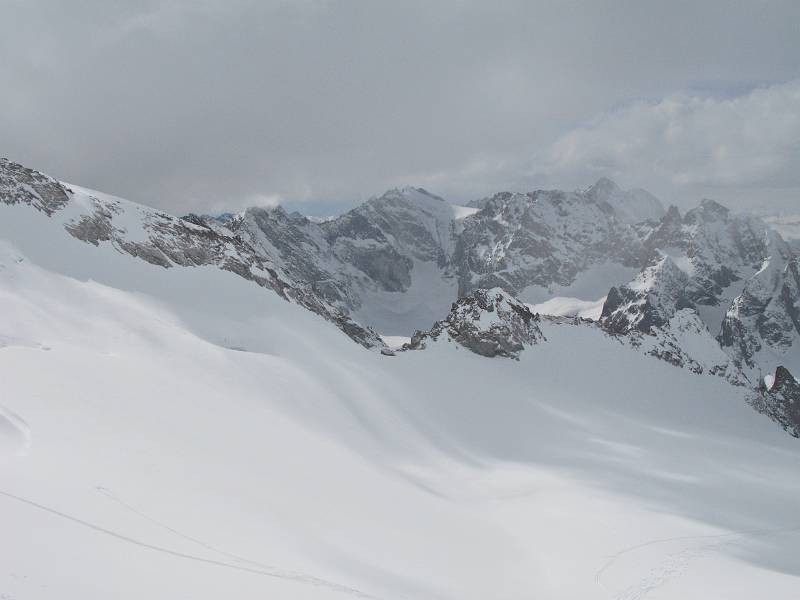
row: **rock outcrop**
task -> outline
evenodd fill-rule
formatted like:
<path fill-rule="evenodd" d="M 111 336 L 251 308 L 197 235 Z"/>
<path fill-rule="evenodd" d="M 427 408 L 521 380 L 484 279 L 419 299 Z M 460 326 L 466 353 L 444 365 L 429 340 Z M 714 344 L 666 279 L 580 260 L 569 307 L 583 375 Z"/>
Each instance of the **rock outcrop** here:
<path fill-rule="evenodd" d="M 477 290 L 455 302 L 446 318 L 435 323 L 429 331 L 417 331 L 405 349 L 423 349 L 429 343 L 444 340 L 455 342 L 477 354 L 489 357 L 499 356 L 513 358 L 517 358 L 524 348 L 538 343 L 544 340 L 539 324 L 540 317 L 532 312 L 526 305 L 520 302 L 501 289 L 496 288 L 487 290 Z"/>
<path fill-rule="evenodd" d="M 795 437 L 800 437 L 800 384 L 784 366 L 778 366 L 773 375 L 766 376 L 751 402 L 755 408 L 778 423 L 791 435 Z"/>

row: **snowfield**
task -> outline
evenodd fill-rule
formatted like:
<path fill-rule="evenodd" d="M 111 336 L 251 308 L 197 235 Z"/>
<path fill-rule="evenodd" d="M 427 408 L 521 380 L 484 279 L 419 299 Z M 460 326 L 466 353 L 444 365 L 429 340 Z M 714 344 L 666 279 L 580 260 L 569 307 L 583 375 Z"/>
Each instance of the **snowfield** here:
<path fill-rule="evenodd" d="M 698 376 L 642 354 L 593 328 L 542 321 L 545 342 L 525 350 L 518 360 L 483 358 L 447 341 L 392 357 L 359 347 L 326 320 L 232 273 L 212 267 L 164 268 L 69 237 L 60 222 L 23 206 L 3 206 L 0 229 L 0 598 L 19 600 L 284 598 L 477 599 L 797 599 L 800 588 L 800 443 L 746 405 L 742 391 L 718 377 Z"/>

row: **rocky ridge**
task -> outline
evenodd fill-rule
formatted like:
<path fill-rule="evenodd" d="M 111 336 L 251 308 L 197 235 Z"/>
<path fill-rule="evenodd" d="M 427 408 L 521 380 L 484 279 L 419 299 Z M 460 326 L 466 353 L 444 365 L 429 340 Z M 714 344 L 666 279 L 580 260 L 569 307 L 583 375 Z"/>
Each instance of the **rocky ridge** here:
<path fill-rule="evenodd" d="M 416 332 L 404 349 L 409 350 L 424 349 L 428 344 L 444 340 L 455 342 L 481 356 L 517 358 L 524 348 L 546 341 L 539 326 L 540 316 L 535 314 L 525 305 L 500 288 L 494 288 L 487 290 L 477 290 L 455 302 L 446 318 L 435 323 L 430 330 Z"/>
<path fill-rule="evenodd" d="M 306 288 L 283 276 L 265 255 L 259 253 L 241 236 L 221 225 L 211 226 L 204 219 L 180 218 L 120 199 L 65 184 L 4 159 L 0 164 L 0 203 L 11 205 L 26 203 L 51 218 L 61 218 L 66 232 L 81 241 L 95 245 L 108 242 L 118 251 L 164 268 L 203 266 L 213 266 L 229 271 L 275 292 L 283 298 L 301 305 L 333 323 L 358 343 L 369 348 L 383 348 L 383 342 L 373 330 L 362 326 Z"/>

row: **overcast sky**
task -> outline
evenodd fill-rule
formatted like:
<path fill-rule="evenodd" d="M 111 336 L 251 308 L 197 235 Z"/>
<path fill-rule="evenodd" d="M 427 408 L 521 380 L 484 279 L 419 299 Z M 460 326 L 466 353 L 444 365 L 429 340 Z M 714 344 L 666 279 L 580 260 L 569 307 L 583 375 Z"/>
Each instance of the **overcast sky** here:
<path fill-rule="evenodd" d="M 604 175 L 627 187 L 640 186 L 684 207 L 708 196 L 739 208 L 800 209 L 800 1 L 766 1 L 492 1 L 148 0 L 0 0 L 0 154 L 64 179 L 174 212 L 235 210 L 247 205 L 279 202 L 315 214 L 335 213 L 395 185 L 422 186 L 457 202 L 497 191 L 584 187 Z"/>

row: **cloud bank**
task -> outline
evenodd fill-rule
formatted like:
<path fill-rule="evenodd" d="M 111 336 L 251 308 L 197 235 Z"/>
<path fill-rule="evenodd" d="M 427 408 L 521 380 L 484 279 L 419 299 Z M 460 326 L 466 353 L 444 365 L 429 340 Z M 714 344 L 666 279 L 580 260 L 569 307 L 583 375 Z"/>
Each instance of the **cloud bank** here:
<path fill-rule="evenodd" d="M 580 2 L 444 0 L 395 3 L 324 0 L 144 0 L 87 0 L 83 2 L 7 0 L 0 23 L 0 153 L 67 179 L 175 212 L 234 209 L 256 198 L 280 201 L 324 214 L 343 209 L 397 184 L 421 185 L 460 201 L 503 189 L 584 186 L 601 174 L 680 200 L 707 193 L 740 203 L 784 204 L 797 196 L 797 81 L 800 76 L 800 45 L 797 40 L 800 4 L 794 0 L 731 4 L 727 0 L 657 3 L 624 0 Z"/>

